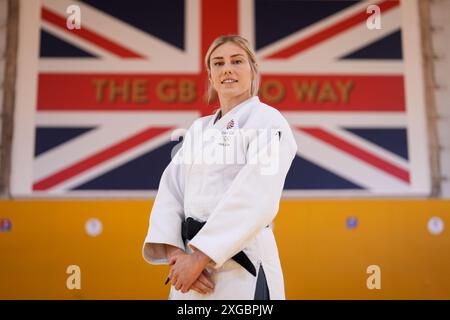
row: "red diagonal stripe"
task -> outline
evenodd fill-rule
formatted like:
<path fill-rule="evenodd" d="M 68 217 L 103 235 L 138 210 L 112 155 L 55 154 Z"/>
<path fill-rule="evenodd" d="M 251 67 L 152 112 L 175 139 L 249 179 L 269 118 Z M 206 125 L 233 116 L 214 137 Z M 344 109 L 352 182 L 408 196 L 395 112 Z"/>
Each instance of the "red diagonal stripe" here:
<path fill-rule="evenodd" d="M 318 128 L 311 128 L 299 127 L 298 129 L 310 135 L 335 147 L 342 151 L 344 151 L 361 160 L 404 181 L 409 183 L 410 179 L 409 172 L 397 166 L 386 161 L 381 158 L 362 149 L 336 136 L 329 133 L 322 129 Z"/>
<path fill-rule="evenodd" d="M 204 73 L 206 72 L 203 59 L 205 57 L 207 50 L 215 38 L 221 35 L 232 34 L 239 34 L 238 16 L 239 8 L 238 0 L 234 0 L 220 1 L 220 6 L 218 6 L 218 1 L 204 0 L 201 3 L 201 31 L 202 53 L 200 57 L 201 61 L 202 71 Z"/>
<path fill-rule="evenodd" d="M 207 74 L 203 60 L 209 47 L 215 38 L 221 35 L 230 34 L 239 34 L 238 18 L 239 6 L 238 0 L 215 1 L 213 0 L 203 0 L 201 3 L 201 55 L 199 56 L 201 68 L 200 77 L 200 82 L 203 87 L 207 80 Z M 213 106 L 207 106 L 201 110 L 201 115 L 204 116 L 210 115 L 214 110 Z M 211 104 L 217 105 L 217 98 L 215 102 Z M 219 2 L 221 6 L 217 6 Z"/>
<path fill-rule="evenodd" d="M 305 50 L 350 28 L 362 22 L 367 20 L 368 14 L 364 11 L 359 13 L 355 14 L 344 20 L 336 23 L 319 32 L 297 42 L 281 50 L 270 55 L 264 58 L 288 58 Z M 386 0 L 379 4 L 380 10 L 383 13 L 399 5 L 399 0 Z"/>
<path fill-rule="evenodd" d="M 67 29 L 66 23 L 66 19 L 50 11 L 49 9 L 42 7 L 41 15 L 44 20 L 54 25 L 67 32 L 71 32 L 72 35 L 77 36 L 85 40 L 95 44 L 100 47 L 123 58 L 145 58 L 142 55 L 124 47 L 113 41 L 104 37 L 85 27 L 81 25 L 81 29 L 74 30 L 72 31 Z"/>
<path fill-rule="evenodd" d="M 33 190 L 37 190 L 41 191 L 50 189 L 56 185 L 85 171 L 120 154 L 127 150 L 145 142 L 173 128 L 168 127 L 149 128 L 127 139 L 112 146 L 89 157 L 65 169 L 39 181 L 33 185 Z"/>

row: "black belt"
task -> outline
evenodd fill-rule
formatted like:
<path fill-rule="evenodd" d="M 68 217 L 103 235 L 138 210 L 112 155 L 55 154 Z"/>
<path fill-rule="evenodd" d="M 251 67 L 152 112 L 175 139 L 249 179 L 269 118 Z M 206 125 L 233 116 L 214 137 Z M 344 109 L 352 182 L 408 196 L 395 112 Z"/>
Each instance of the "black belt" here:
<path fill-rule="evenodd" d="M 207 222 L 200 222 L 195 220 L 191 217 L 189 217 L 184 221 L 182 223 L 182 228 L 181 233 L 183 241 L 190 240 L 195 237 L 195 236 L 206 223 Z M 241 251 L 231 258 L 234 260 L 254 276 L 256 277 L 256 270 L 253 264 L 248 257 L 243 251 Z"/>

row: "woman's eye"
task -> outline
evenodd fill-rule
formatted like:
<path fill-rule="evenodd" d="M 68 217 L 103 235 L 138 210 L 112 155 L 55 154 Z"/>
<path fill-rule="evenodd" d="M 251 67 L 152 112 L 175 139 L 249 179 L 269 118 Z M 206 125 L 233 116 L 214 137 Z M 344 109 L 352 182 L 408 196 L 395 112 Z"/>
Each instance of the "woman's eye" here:
<path fill-rule="evenodd" d="M 220 62 L 217 62 L 213 64 L 216 66 L 221 65 L 224 63 Z"/>
<path fill-rule="evenodd" d="M 239 64 L 243 62 L 240 60 L 235 60 L 234 62 L 235 64 Z"/>

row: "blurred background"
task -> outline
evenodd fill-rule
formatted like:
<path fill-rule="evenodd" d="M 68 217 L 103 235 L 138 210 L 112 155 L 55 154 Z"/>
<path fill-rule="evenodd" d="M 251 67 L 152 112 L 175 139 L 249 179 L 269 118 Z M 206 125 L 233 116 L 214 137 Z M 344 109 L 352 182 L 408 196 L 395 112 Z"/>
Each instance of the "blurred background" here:
<path fill-rule="evenodd" d="M 168 270 L 167 266 L 151 266 L 142 259 L 141 251 L 153 202 L 161 174 L 171 158 L 171 151 L 182 141 L 171 136 L 175 129 L 187 129 L 196 118 L 211 114 L 219 104 L 205 104 L 206 75 L 202 59 L 212 39 L 223 34 L 240 34 L 248 39 L 256 51 L 262 75 L 260 100 L 279 109 L 290 123 L 299 147 L 287 179 L 274 229 L 283 266 L 287 299 L 450 299 L 450 283 L 450 179 L 450 0 L 357 1 L 213 0 L 124 1 L 120 0 L 0 0 L 0 299 L 167 299 L 169 288 L 163 284 Z"/>

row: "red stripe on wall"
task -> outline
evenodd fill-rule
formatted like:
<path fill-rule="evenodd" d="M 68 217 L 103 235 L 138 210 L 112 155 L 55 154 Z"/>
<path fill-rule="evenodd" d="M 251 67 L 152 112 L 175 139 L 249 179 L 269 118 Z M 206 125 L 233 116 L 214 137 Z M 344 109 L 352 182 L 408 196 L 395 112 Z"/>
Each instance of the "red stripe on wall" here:
<path fill-rule="evenodd" d="M 345 112 L 362 112 L 366 111 L 371 112 L 405 111 L 405 106 L 404 77 L 401 75 L 393 75 L 391 76 L 383 75 L 378 76 L 374 75 L 318 75 L 311 74 L 289 75 L 265 74 L 262 76 L 261 87 L 259 93 L 261 100 L 283 111 Z M 276 97 L 280 90 L 275 85 L 271 90 L 265 89 L 268 82 L 281 84 L 281 88 L 285 89 L 284 96 L 280 101 L 265 100 L 267 94 L 271 97 Z M 330 99 L 331 92 L 334 98 Z"/>
<path fill-rule="evenodd" d="M 203 60 L 210 45 L 215 38 L 221 35 L 232 34 L 239 34 L 238 21 L 238 0 L 217 1 L 213 0 L 203 0 L 201 6 L 202 6 L 201 13 L 202 17 L 201 18 L 202 23 L 201 27 L 202 37 L 202 59 L 201 63 L 203 70 L 205 70 Z"/>
<path fill-rule="evenodd" d="M 77 175 L 90 169 L 95 166 L 112 158 L 157 136 L 166 132 L 172 128 L 163 127 L 165 128 L 149 128 L 129 138 L 110 147 L 91 156 L 56 173 L 33 184 L 33 190 L 41 191 L 50 189 L 55 186 Z"/>
<path fill-rule="evenodd" d="M 190 111 L 209 110 L 202 100 L 204 92 L 204 82 L 206 78 L 195 75 L 174 74 L 170 75 L 160 74 L 63 74 L 41 73 L 39 77 L 37 110 L 42 111 L 107 111 L 182 110 Z M 259 90 L 261 100 L 278 109 L 284 111 L 349 112 L 405 111 L 404 82 L 403 76 L 324 75 L 289 75 L 267 74 L 262 77 L 262 89 L 267 81 L 275 81 L 281 84 L 285 91 L 285 97 L 278 101 L 268 100 L 264 89 Z M 195 93 L 195 98 L 188 102 L 182 101 L 180 87 L 183 81 L 190 82 Z M 167 88 L 167 94 L 176 93 L 176 98 L 172 101 L 168 102 L 161 100 L 161 94 L 157 93 L 159 84 L 169 79 L 172 83 Z M 133 102 L 133 85 L 134 81 L 141 81 L 142 86 L 141 94 L 145 96 L 145 100 L 141 102 Z M 129 95 L 125 98 L 123 94 L 111 100 L 110 95 L 112 82 L 116 88 L 127 88 Z M 336 101 L 321 101 L 321 96 L 327 91 L 332 90 L 336 97 Z M 348 101 L 344 100 L 343 86 L 351 83 L 351 88 L 348 92 Z M 308 92 L 303 92 L 301 100 L 299 96 L 300 86 L 308 87 Z M 106 81 L 101 90 L 94 84 L 99 81 Z M 101 99 L 97 97 L 101 91 Z"/>
<path fill-rule="evenodd" d="M 326 143 L 335 147 L 340 150 L 345 152 L 377 168 L 405 182 L 410 183 L 410 177 L 409 172 L 395 165 L 390 163 L 383 159 L 369 152 L 362 149 L 357 146 L 346 141 L 322 129 L 318 128 L 314 128 L 298 127 L 298 129 Z"/>
<path fill-rule="evenodd" d="M 303 51 L 312 47 L 323 41 L 333 37 L 338 34 L 346 30 L 351 28 L 360 23 L 367 20 L 368 16 L 365 10 L 364 12 L 357 13 L 342 21 L 334 24 L 328 27 L 323 30 L 297 42 L 277 52 L 273 53 L 265 58 L 272 59 L 288 58 Z M 378 4 L 382 13 L 383 13 L 399 5 L 399 1 L 395 0 L 387 0 Z"/>
<path fill-rule="evenodd" d="M 43 6 L 41 14 L 43 19 L 66 32 L 69 32 L 73 35 L 79 37 L 100 47 L 114 54 L 123 58 L 145 58 L 142 55 L 124 47 L 117 43 L 112 40 L 106 38 L 83 26 L 79 29 L 69 30 L 66 25 L 66 19 L 44 7 Z"/>
<path fill-rule="evenodd" d="M 207 72 L 205 67 L 204 60 L 207 50 L 215 38 L 221 35 L 232 34 L 239 34 L 238 19 L 238 0 L 228 0 L 224 1 L 208 0 L 201 0 L 201 52 L 200 61 L 201 71 L 199 80 L 201 88 L 207 88 L 208 84 Z M 219 104 L 218 99 L 212 103 L 215 106 L 207 106 L 201 110 L 202 116 L 210 115 Z M 206 99 L 206 89 L 202 96 Z"/>

